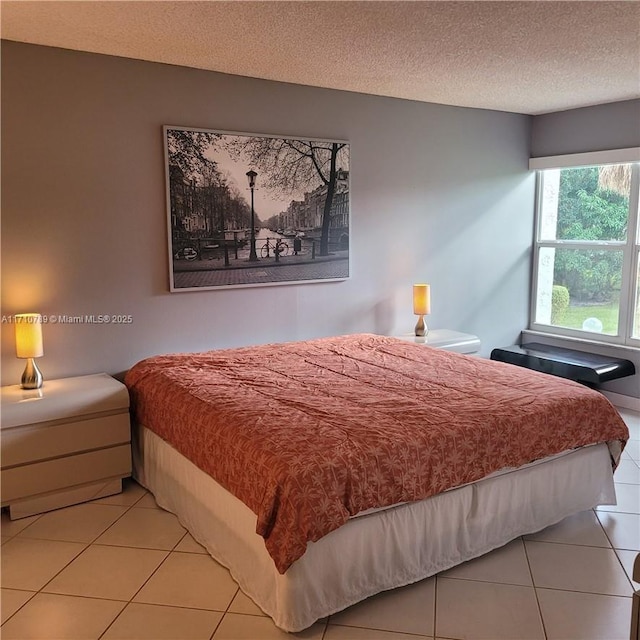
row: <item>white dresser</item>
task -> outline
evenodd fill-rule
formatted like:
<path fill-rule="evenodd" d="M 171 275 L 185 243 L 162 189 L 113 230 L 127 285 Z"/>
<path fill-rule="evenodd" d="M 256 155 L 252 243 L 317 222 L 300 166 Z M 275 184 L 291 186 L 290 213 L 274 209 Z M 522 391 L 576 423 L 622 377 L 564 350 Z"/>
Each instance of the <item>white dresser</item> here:
<path fill-rule="evenodd" d="M 394 335 L 394 337 L 407 341 L 465 354 L 472 354 L 480 351 L 481 343 L 478 337 L 474 335 L 446 329 L 435 329 L 429 331 L 426 336 L 416 336 L 413 334 Z"/>
<path fill-rule="evenodd" d="M 47 381 L 40 390 L 23 390 L 17 385 L 1 387 L 0 447 L 1 479 L 0 489 L 2 506 L 9 506 L 10 516 L 14 519 L 118 493 L 122 490 L 122 478 L 131 475 L 131 438 L 128 391 L 124 385 L 105 373 Z"/>

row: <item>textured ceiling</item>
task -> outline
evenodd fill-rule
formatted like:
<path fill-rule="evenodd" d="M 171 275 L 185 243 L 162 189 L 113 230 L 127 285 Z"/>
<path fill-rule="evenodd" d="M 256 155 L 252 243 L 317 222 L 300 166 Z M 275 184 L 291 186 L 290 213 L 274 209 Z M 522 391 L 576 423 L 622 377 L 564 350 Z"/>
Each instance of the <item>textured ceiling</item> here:
<path fill-rule="evenodd" d="M 259 78 L 437 103 L 536 114 L 640 97 L 640 1 L 479 1 L 463 2 L 443 1 L 203 1 L 19 1 L 1 1 L 1 35 L 5 39 L 193 67 Z"/>

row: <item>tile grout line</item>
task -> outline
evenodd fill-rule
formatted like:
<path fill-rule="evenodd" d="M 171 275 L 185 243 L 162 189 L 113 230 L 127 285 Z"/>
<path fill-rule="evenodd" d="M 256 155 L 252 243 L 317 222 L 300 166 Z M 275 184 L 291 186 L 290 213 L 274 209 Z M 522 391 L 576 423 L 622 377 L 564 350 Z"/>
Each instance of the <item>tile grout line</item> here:
<path fill-rule="evenodd" d="M 29 602 L 36 596 L 43 593 L 43 589 L 63 571 L 73 562 L 84 553 L 92 544 L 85 544 L 85 547 L 77 554 L 72 558 L 59 570 L 34 593 L 32 597 L 27 601 Z M 12 618 L 13 618 L 22 607 L 16 611 L 1 625 L 3 626 Z M 54 541 L 46 540 L 49 542 L 61 542 L 59 541 Z M 82 543 L 74 543 L 77 544 L 84 544 Z"/>
<path fill-rule="evenodd" d="M 524 536 L 521 536 L 522 543 L 528 568 L 534 593 L 534 597 L 535 597 L 544 638 L 544 640 L 548 640 L 548 636 L 545 621 L 540 602 L 537 589 L 534 578 L 528 551 L 526 543 Z"/>
<path fill-rule="evenodd" d="M 375 631 L 392 634 L 401 634 L 414 637 L 417 640 L 431 640 L 434 636 L 425 635 L 412 632 L 391 631 L 387 629 L 381 629 L 374 627 L 365 627 L 356 625 L 334 624 L 333 627 L 340 627 L 344 629 L 358 629 L 366 631 Z M 439 636 L 439 637 L 446 638 L 446 636 Z M 450 639 L 453 640 L 462 640 L 460 639 Z M 248 614 L 239 614 L 243 616 Z"/>
<path fill-rule="evenodd" d="M 143 582 L 141 586 L 136 590 L 120 612 L 118 614 L 109 624 L 98 638 L 100 640 L 120 617 L 130 604 L 132 604 L 134 599 L 157 572 L 170 556 L 174 549 L 178 546 L 182 539 L 188 534 L 187 530 L 173 546 L 171 550 L 160 550 L 163 551 L 167 551 L 166 556 Z M 145 496 L 143 495 L 124 513 L 127 513 Z M 110 545 L 112 546 L 118 546 L 123 547 L 120 545 Z M 128 549 L 133 547 L 124 547 Z M 110 546 L 108 545 L 102 545 L 105 546 Z"/>
<path fill-rule="evenodd" d="M 142 496 L 131 505 L 104 505 L 107 506 L 122 506 L 127 507 L 113 522 L 97 535 L 95 537 L 86 547 L 59 571 L 48 581 L 44 584 L 38 592 L 38 594 L 48 594 L 44 590 L 56 577 L 78 558 L 84 554 L 89 548 L 96 544 L 96 540 L 128 513 L 143 496 Z M 118 602 L 124 602 L 124 606 L 118 614 L 98 637 L 98 639 L 103 637 L 104 634 L 117 618 L 119 617 L 126 607 L 128 603 L 122 600 L 115 600 Z M 107 600 L 111 600 L 106 598 L 94 598 L 92 599 Z M 69 594 L 51 594 L 54 595 L 71 595 Z M 27 529 L 35 522 L 24 528 Z"/>
<path fill-rule="evenodd" d="M 85 548 L 75 556 L 66 564 L 39 589 L 37 593 L 50 593 L 43 590 L 72 563 L 81 556 L 91 547 L 95 544 L 97 539 L 123 517 L 134 505 L 131 505 L 115 520 L 102 531 L 95 536 L 92 541 L 88 542 L 64 541 L 57 540 L 41 539 L 51 542 L 74 542 L 80 544 L 85 544 Z M 31 523 L 20 532 L 21 533 L 37 522 L 40 518 L 32 523 Z M 68 507 L 64 507 L 65 509 L 76 505 L 69 505 Z M 41 514 L 40 517 L 41 517 L 47 514 Z M 34 538 L 24 538 L 33 540 Z M 41 538 L 36 538 L 34 540 L 38 540 Z M 59 595 L 66 595 L 64 594 L 56 594 Z"/>
<path fill-rule="evenodd" d="M 212 640 L 223 622 L 226 616 L 229 612 L 229 608 L 232 604 L 240 590 L 240 586 L 237 586 L 236 592 L 230 600 L 226 608 L 215 627 L 209 639 Z"/>
<path fill-rule="evenodd" d="M 324 628 L 322 634 L 321 639 L 319 640 L 325 640 L 328 632 L 330 616 L 327 616 L 327 617 Z"/>
<path fill-rule="evenodd" d="M 635 590 L 635 587 L 622 562 L 606 530 L 598 516 L 598 513 L 594 508 L 594 512 L 598 523 L 602 529 L 610 544 L 613 551 L 615 557 L 631 587 L 632 595 Z M 606 513 L 613 513 L 611 512 L 603 512 Z"/>
<path fill-rule="evenodd" d="M 119 616 L 127 605 L 127 601 L 104 598 L 93 598 L 86 596 L 77 596 L 69 594 L 60 594 L 44 591 L 49 584 L 77 559 L 83 555 L 86 551 L 96 543 L 96 541 L 103 533 L 116 524 L 144 496 L 140 496 L 140 498 L 130 505 L 103 505 L 106 506 L 113 506 L 126 507 L 124 511 L 111 523 L 107 526 L 89 542 L 52 540 L 47 538 L 33 538 L 25 537 L 24 540 L 44 540 L 48 542 L 68 542 L 85 545 L 84 549 L 72 558 L 43 585 L 20 607 L 10 616 L 3 622 L 2 627 L 11 619 L 29 602 L 37 595 L 48 595 L 74 597 L 81 597 L 96 600 L 103 600 L 113 602 L 123 602 L 125 605 L 122 610 L 99 637 L 100 639 L 107 630 Z M 26 531 L 48 513 L 58 509 L 39 514 L 37 518 L 12 537 L 10 539 L 16 539 L 18 535 Z M 68 505 L 60 509 L 67 509 L 76 505 Z M 91 504 L 92 500 L 88 502 L 78 504 Z"/>
<path fill-rule="evenodd" d="M 25 602 L 4 621 L 0 627 L 7 623 L 12 618 L 34 598 L 40 592 L 28 592 L 32 594 L 31 595 Z M 1 636 L 1 631 L 0 633 L 0 638 Z M 26 591 L 24 590 L 19 590 L 22 591 Z"/>
<path fill-rule="evenodd" d="M 195 552 L 177 552 L 176 549 L 188 534 L 187 529 L 173 545 L 172 549 L 163 549 L 98 543 L 97 540 L 135 507 L 150 492 L 146 492 L 133 503 L 126 505 L 104 505 L 111 506 L 124 507 L 124 511 L 112 522 L 101 531 L 89 542 L 79 541 L 52 540 L 48 538 L 23 538 L 27 540 L 44 540 L 50 542 L 71 542 L 77 544 L 85 544 L 84 548 L 48 580 L 37 592 L 26 589 L 18 589 L 32 594 L 30 598 L 5 620 L 5 624 L 38 594 L 49 595 L 57 595 L 65 597 L 79 597 L 90 600 L 97 600 L 122 603 L 124 605 L 122 609 L 97 638 L 102 638 L 121 615 L 127 607 L 166 561 L 172 553 L 184 553 L 188 555 L 208 555 Z M 134 551 L 140 549 L 166 552 L 166 556 L 131 597 L 129 600 L 68 594 L 60 594 L 44 591 L 49 584 L 72 563 L 86 552 L 91 547 L 127 548 Z M 214 635 L 240 589 L 238 588 L 228 604 L 225 612 L 212 609 L 202 609 L 195 607 L 187 607 L 175 605 L 156 605 L 159 606 L 170 606 L 183 609 L 214 612 L 222 614 L 220 620 L 213 631 Z M 34 524 L 42 516 L 47 514 L 40 514 L 37 519 L 9 538 L 9 540 L 16 538 Z M 76 505 L 68 505 L 65 509 Z"/>
<path fill-rule="evenodd" d="M 610 545 L 609 547 L 602 547 L 590 545 L 583 545 L 572 543 L 538 540 L 529 540 L 529 542 L 538 543 L 562 545 L 583 548 L 608 550 L 612 552 L 622 571 L 625 577 L 630 582 L 632 592 L 635 588 L 626 571 L 619 557 L 613 544 L 598 517 L 595 508 L 590 509 L 596 517 L 596 521 Z M 570 593 L 586 593 L 596 595 L 619 597 L 632 597 L 628 596 L 590 591 L 581 591 L 574 589 L 562 589 L 550 587 L 535 587 L 538 588 L 562 591 Z"/>
<path fill-rule="evenodd" d="M 160 564 L 152 572 L 125 605 L 121 612 L 117 615 L 105 629 L 103 633 L 99 636 L 98 640 L 102 638 L 118 619 L 130 604 L 135 604 L 134 599 L 166 562 L 172 553 L 184 553 L 192 555 L 206 555 L 195 552 L 180 552 L 176 550 L 182 541 L 190 532 L 184 527 L 185 530 L 183 535 L 176 541 L 171 549 L 154 549 L 142 547 L 128 547 L 124 545 L 97 545 L 100 546 L 107 546 L 123 548 L 167 551 L 167 554 Z M 139 604 L 147 604 L 153 606 L 165 606 L 190 610 L 207 611 L 222 613 L 220 620 L 216 625 L 209 640 L 211 640 L 217 631 L 239 590 L 239 586 L 227 606 L 225 612 L 209 609 L 202 609 L 194 607 L 187 607 L 176 605 L 163 605 L 152 603 L 136 603 Z M 135 503 L 130 506 L 130 510 L 147 495 L 153 495 L 145 488 L 146 494 L 140 497 Z M 155 507 L 149 507 L 150 510 Z M 128 513 L 129 509 L 125 512 Z"/>
<path fill-rule="evenodd" d="M 564 589 L 553 587 L 540 586 L 535 588 L 537 589 L 549 591 L 556 591 L 566 593 L 589 595 L 592 595 L 600 597 L 621 598 L 631 599 L 633 595 L 625 595 L 606 593 L 597 592 L 591 591 L 581 591 L 574 589 Z"/>
<path fill-rule="evenodd" d="M 97 539 L 124 517 L 134 505 L 130 505 L 112 522 L 109 524 L 92 539 L 87 542 L 80 540 L 63 540 L 52 538 L 23 536 L 23 535 L 35 522 L 31 523 L 12 538 L 17 538 L 18 536 L 22 536 L 20 539 L 35 540 L 42 540 L 52 542 L 73 542 L 90 546 L 96 543 Z M 126 505 L 101 505 L 104 506 L 115 506 L 126 507 Z M 68 507 L 64 507 L 60 509 L 67 509 L 78 505 L 70 505 Z M 53 510 L 42 514 L 44 516 L 57 510 Z M 104 546 L 118 546 L 116 545 L 101 545 Z M 91 502 L 81 504 L 92 504 Z"/>

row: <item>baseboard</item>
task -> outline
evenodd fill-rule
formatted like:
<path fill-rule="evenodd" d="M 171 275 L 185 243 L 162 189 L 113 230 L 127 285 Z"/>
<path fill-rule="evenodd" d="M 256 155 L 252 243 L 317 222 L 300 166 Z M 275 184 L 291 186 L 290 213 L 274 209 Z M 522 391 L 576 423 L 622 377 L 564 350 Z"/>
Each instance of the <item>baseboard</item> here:
<path fill-rule="evenodd" d="M 611 402 L 613 404 L 618 407 L 640 412 L 640 398 L 625 395 L 603 390 L 602 392 Z"/>

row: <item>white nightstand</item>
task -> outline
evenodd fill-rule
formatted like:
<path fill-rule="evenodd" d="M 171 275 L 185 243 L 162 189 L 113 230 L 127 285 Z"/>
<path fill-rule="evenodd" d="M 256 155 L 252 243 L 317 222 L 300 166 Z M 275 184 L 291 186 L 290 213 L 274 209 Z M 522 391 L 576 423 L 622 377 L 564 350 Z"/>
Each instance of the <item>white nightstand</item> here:
<path fill-rule="evenodd" d="M 9 506 L 10 516 L 14 519 L 118 493 L 122 490 L 122 478 L 131 475 L 131 438 L 128 391 L 124 385 L 105 373 L 87 376 L 45 381 L 41 390 L 23 390 L 17 385 L 1 387 L 1 505 Z"/>
<path fill-rule="evenodd" d="M 446 329 L 435 329 L 428 332 L 427 336 L 421 337 L 410 334 L 397 335 L 393 336 L 400 339 L 418 344 L 422 344 L 450 351 L 467 354 L 477 353 L 480 349 L 481 343 L 478 337 L 474 335 Z"/>

